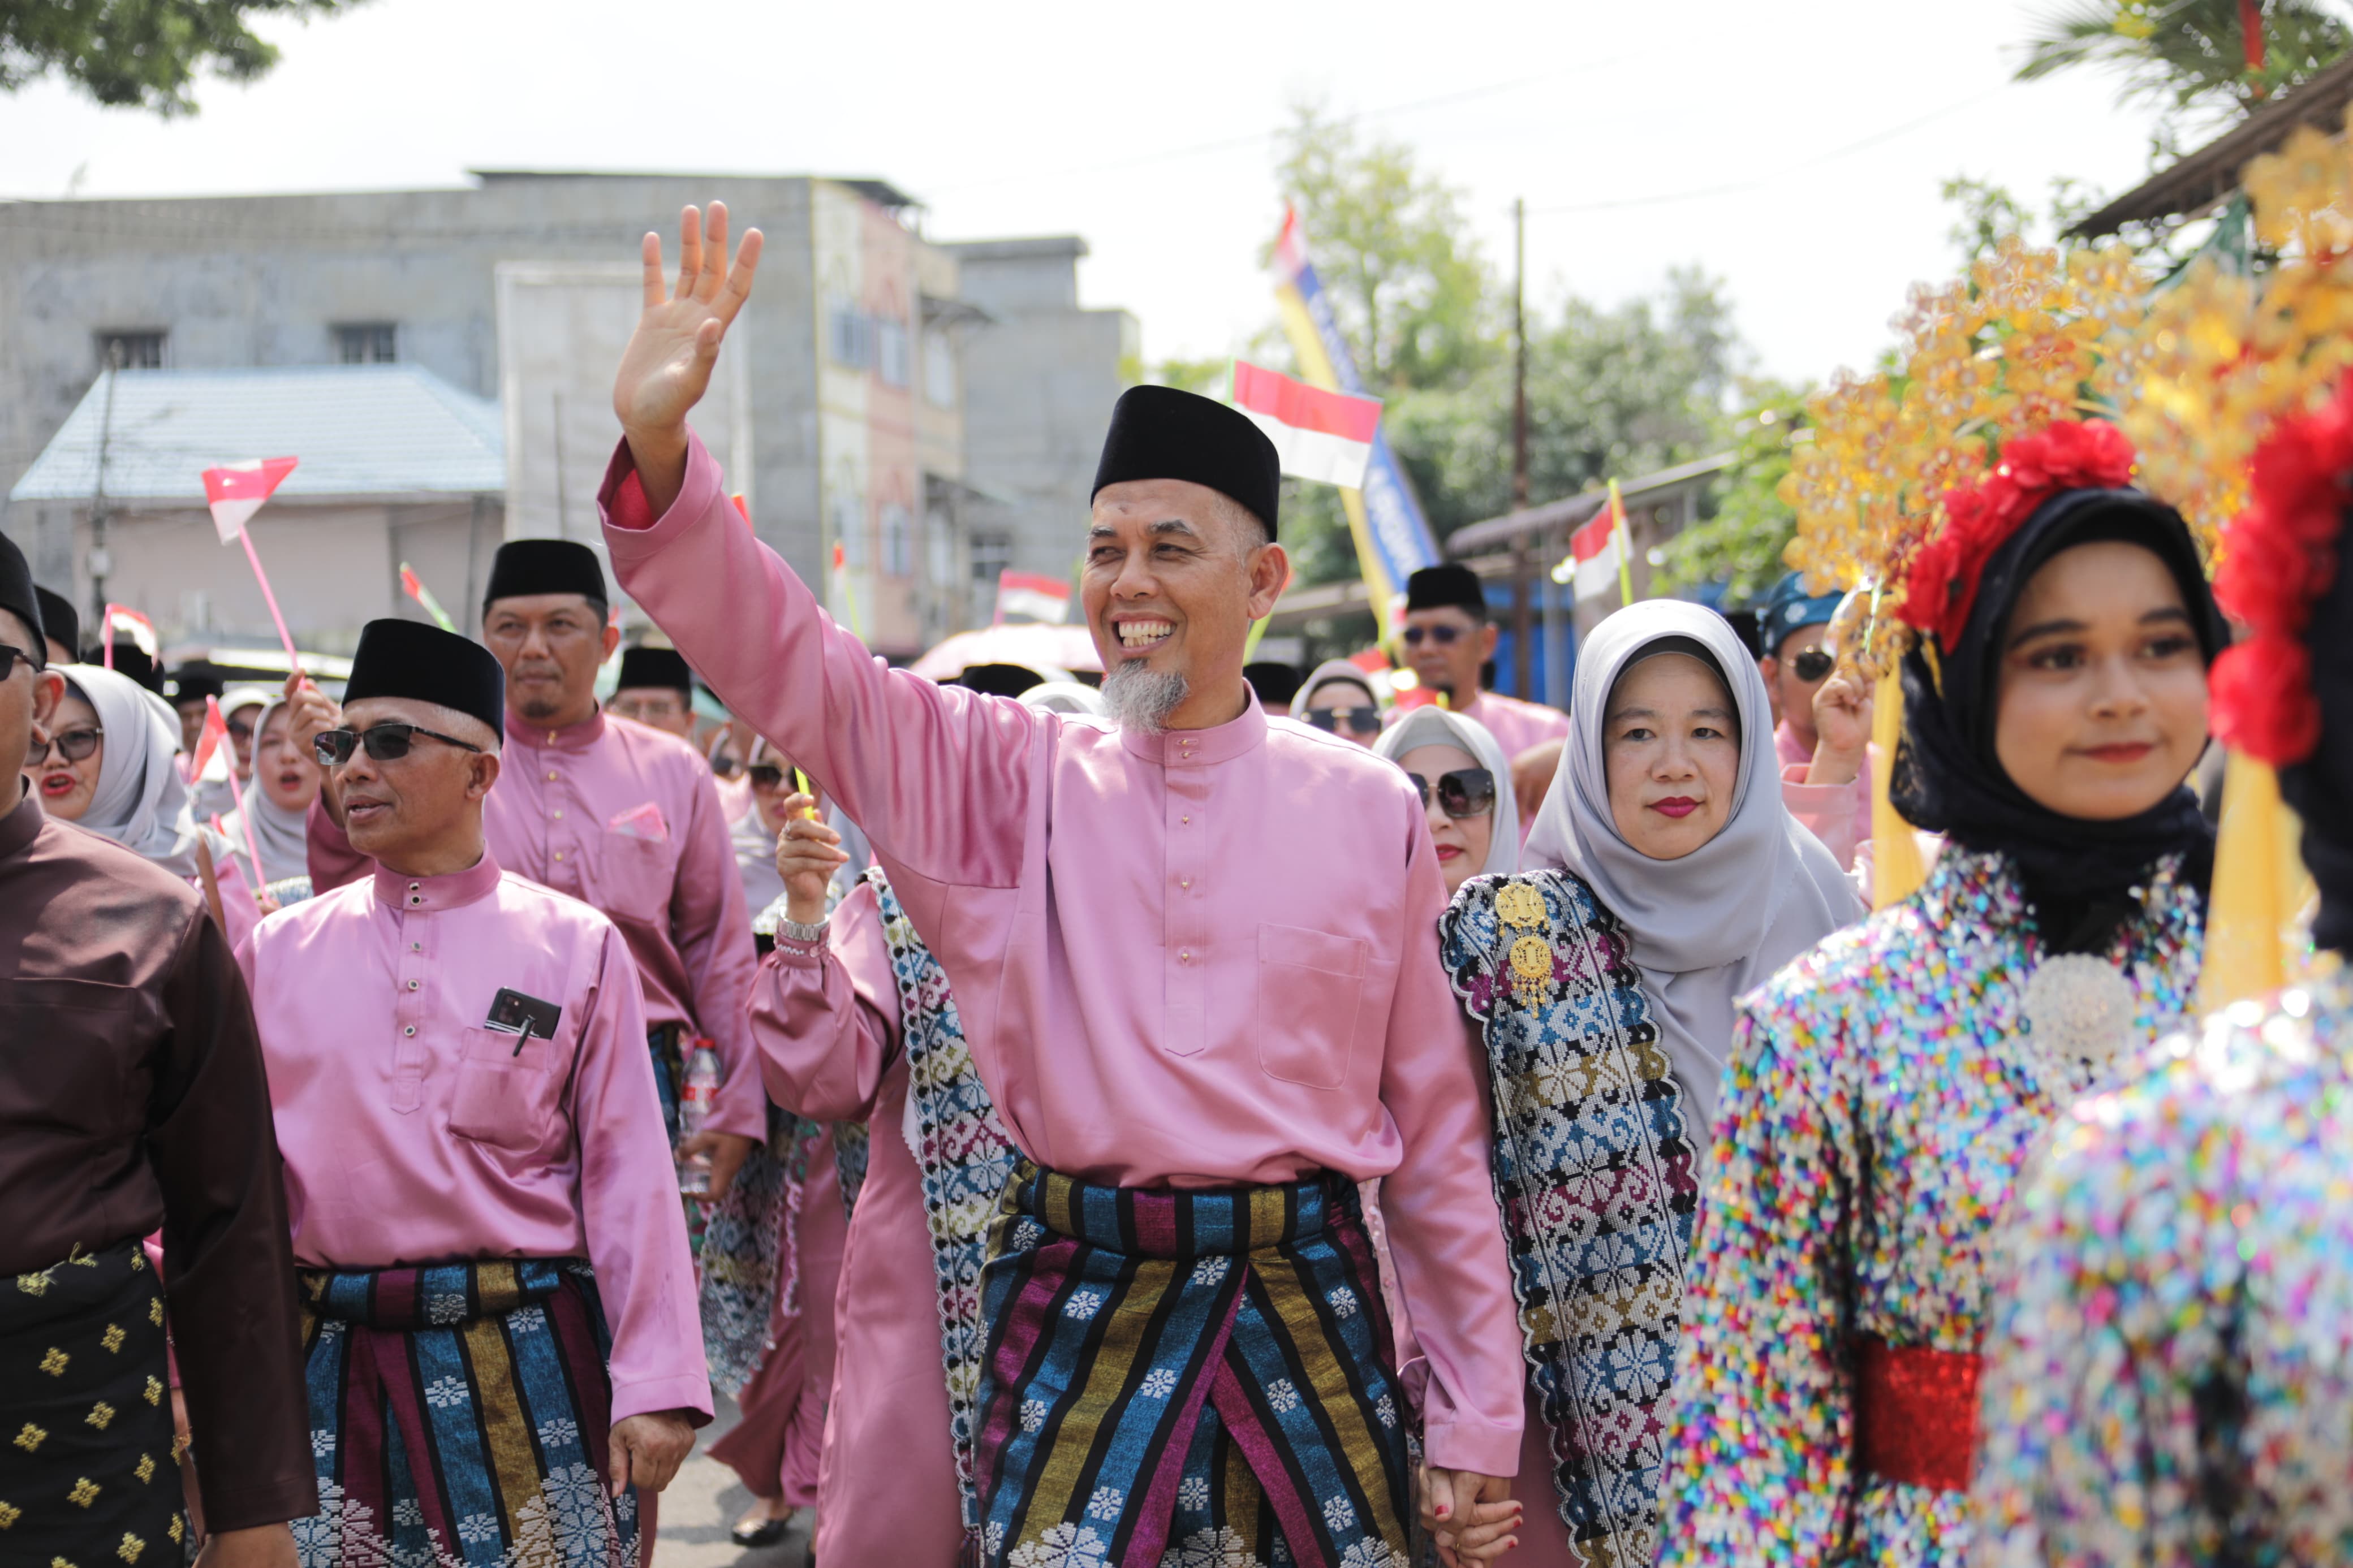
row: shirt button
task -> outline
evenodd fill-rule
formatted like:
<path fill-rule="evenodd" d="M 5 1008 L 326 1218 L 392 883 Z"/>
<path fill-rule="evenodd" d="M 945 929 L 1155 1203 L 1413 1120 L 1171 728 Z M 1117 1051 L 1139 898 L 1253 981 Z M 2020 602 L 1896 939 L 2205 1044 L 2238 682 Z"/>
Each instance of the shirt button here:
<path fill-rule="evenodd" d="M 555 861 L 560 862 L 564 860 L 565 857 L 563 852 L 555 852 L 553 858 Z"/>
<path fill-rule="evenodd" d="M 405 1037 L 414 1037 L 416 1033 L 416 1026 L 412 1025 L 405 1027 L 403 1032 Z"/>
<path fill-rule="evenodd" d="M 555 782 L 559 776 L 555 772 L 552 771 L 545 775 L 548 782 Z"/>
<path fill-rule="evenodd" d="M 1189 879 L 1180 879 L 1180 888 L 1186 889 L 1189 889 L 1190 884 Z"/>
<path fill-rule="evenodd" d="M 1189 815 L 1181 816 L 1180 821 L 1182 825 L 1189 825 L 1190 819 Z"/>
<path fill-rule="evenodd" d="M 553 811 L 553 817 L 556 820 L 562 820 L 565 815 L 564 810 L 559 809 Z"/>
<path fill-rule="evenodd" d="M 419 988 L 420 981 L 412 978 L 406 984 L 406 988 L 411 991 L 415 991 Z"/>
<path fill-rule="evenodd" d="M 412 952 L 417 952 L 421 951 L 421 942 L 413 942 L 411 945 Z"/>
<path fill-rule="evenodd" d="M 1191 955 L 1188 950 L 1180 951 L 1179 958 L 1181 963 L 1189 963 Z"/>

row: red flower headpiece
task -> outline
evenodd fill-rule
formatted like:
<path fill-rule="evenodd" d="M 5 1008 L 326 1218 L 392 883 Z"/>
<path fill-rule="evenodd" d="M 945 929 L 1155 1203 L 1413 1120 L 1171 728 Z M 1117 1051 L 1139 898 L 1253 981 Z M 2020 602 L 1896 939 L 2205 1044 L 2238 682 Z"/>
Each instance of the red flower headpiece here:
<path fill-rule="evenodd" d="M 2337 397 L 2316 412 L 2279 423 L 2254 453 L 2250 467 L 2252 499 L 2248 509 L 2223 529 L 2215 591 L 2223 608 L 2253 634 L 2217 658 L 2211 679 L 2212 732 L 2227 744 L 2277 767 L 2309 758 L 2319 741 L 2320 717 L 2305 637 L 2316 602 L 2333 582 L 2344 512 L 2353 495 L 2353 378 L 2348 378 Z"/>
<path fill-rule="evenodd" d="M 1919 548 L 1907 573 L 1899 618 L 1924 634 L 1934 636 L 1947 653 L 1957 645 L 1973 607 L 1983 571 L 1991 556 L 2049 497 L 2068 489 L 2120 488 L 2129 482 L 2137 454 L 2123 432 L 2105 421 L 2061 422 L 2004 444 L 1999 464 L 1982 481 L 1951 489 L 1943 499 L 1945 524 Z"/>

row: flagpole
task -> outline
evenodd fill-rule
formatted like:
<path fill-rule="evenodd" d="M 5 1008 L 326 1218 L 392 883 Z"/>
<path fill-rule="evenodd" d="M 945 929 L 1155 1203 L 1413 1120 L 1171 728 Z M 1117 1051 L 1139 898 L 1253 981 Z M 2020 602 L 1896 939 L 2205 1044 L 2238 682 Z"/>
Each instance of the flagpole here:
<path fill-rule="evenodd" d="M 1621 593 L 1621 607 L 1634 603 L 1630 582 L 1631 539 L 1625 515 L 1618 481 L 1613 477 L 1609 482 L 1609 500 L 1612 520 L 1612 528 L 1618 546 L 1618 566 Z"/>
<path fill-rule="evenodd" d="M 238 537 L 264 597 L 290 661 L 290 670 L 295 676 L 302 672 L 298 653 L 250 537 L 249 529 L 240 528 Z"/>

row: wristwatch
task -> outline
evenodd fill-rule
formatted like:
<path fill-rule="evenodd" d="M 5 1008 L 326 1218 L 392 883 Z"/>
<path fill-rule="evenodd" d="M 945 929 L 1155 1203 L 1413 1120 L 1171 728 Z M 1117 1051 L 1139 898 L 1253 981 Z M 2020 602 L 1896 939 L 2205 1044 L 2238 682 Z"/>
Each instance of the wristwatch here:
<path fill-rule="evenodd" d="M 807 946 L 821 945 L 825 938 L 828 921 L 823 919 L 814 923 L 802 923 L 787 918 L 780 918 L 777 922 L 776 934 L 780 939 Z"/>

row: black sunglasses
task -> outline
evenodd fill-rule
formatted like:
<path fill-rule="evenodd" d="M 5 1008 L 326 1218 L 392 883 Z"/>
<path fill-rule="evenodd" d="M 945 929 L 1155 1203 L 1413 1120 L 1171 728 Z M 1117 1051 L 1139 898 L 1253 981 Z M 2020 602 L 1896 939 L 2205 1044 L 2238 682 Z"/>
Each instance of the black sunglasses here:
<path fill-rule="evenodd" d="M 469 752 L 482 752 L 483 747 L 410 723 L 395 722 L 377 725 L 361 732 L 343 728 L 322 732 L 314 741 L 314 752 L 322 766 L 335 767 L 348 763 L 358 749 L 364 747 L 370 760 L 380 762 L 395 761 L 408 755 L 417 736 L 424 736 Z"/>
<path fill-rule="evenodd" d="M 1435 786 L 1439 804 L 1447 816 L 1457 819 L 1477 817 L 1492 811 L 1495 803 L 1495 783 L 1493 773 L 1483 766 L 1452 771 L 1438 776 Z M 1426 810 L 1431 796 L 1431 784 L 1418 774 L 1408 773 Z"/>
<path fill-rule="evenodd" d="M 1801 682 L 1810 683 L 1825 679 L 1836 664 L 1833 656 L 1819 648 L 1810 648 L 1796 654 L 1791 661 L 1793 671 Z"/>
<path fill-rule="evenodd" d="M 1344 729 L 1355 735 L 1372 735 L 1380 731 L 1382 721 L 1377 709 L 1359 707 L 1345 710 L 1327 708 L 1310 708 L 1303 715 L 1305 721 L 1321 730 L 1335 733 Z"/>
<path fill-rule="evenodd" d="M 746 770 L 750 781 L 754 785 L 763 788 L 775 788 L 780 786 L 784 779 L 784 769 L 780 764 L 770 763 L 756 763 L 749 765 Z"/>
<path fill-rule="evenodd" d="M 11 645 L 0 644 L 0 682 L 12 677 L 16 663 L 20 660 L 37 672 L 46 668 L 46 657 L 38 657 Z"/>
<path fill-rule="evenodd" d="M 28 765 L 37 766 L 47 762 L 53 752 L 61 756 L 68 763 L 78 763 L 87 760 L 98 750 L 103 735 L 102 728 L 82 727 L 58 733 L 36 753 L 28 751 Z"/>
<path fill-rule="evenodd" d="M 1408 646 L 1419 647 L 1426 638 L 1441 647 L 1451 646 L 1465 635 L 1465 628 L 1451 625 L 1442 624 L 1426 626 L 1409 626 L 1402 631 L 1402 638 Z"/>

